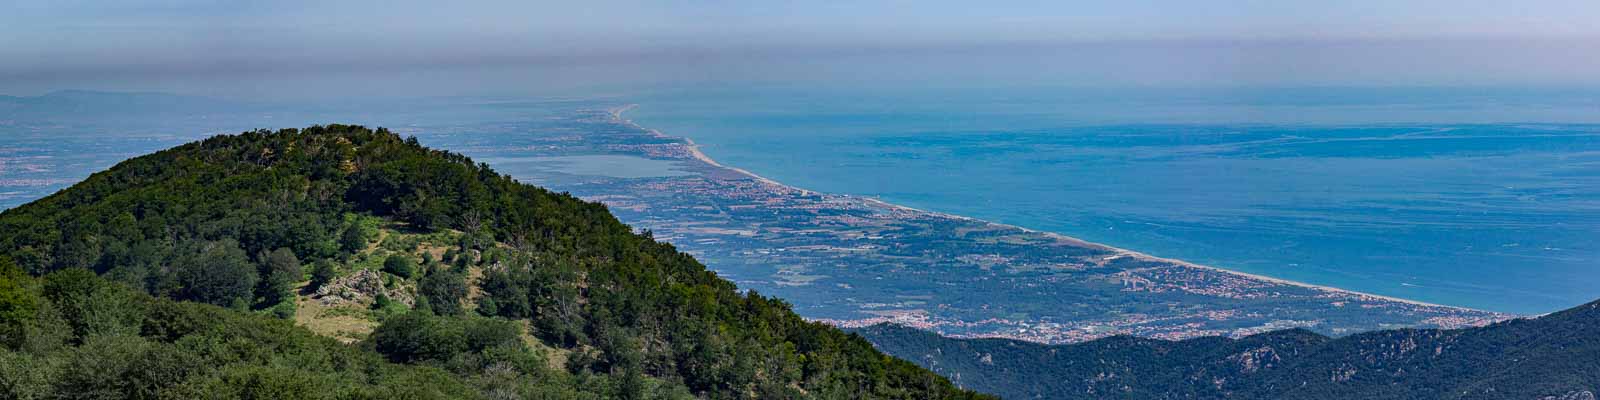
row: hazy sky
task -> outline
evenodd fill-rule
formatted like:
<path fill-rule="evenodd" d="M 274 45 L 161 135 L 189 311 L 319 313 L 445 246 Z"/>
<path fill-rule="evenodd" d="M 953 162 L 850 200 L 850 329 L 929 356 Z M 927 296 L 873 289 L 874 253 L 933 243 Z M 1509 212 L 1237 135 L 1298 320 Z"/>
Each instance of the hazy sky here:
<path fill-rule="evenodd" d="M 943 1 L 573 1 L 569 2 L 495 1 L 460 5 L 434 1 L 135 1 L 13 0 L 0 8 L 0 94 L 33 94 L 64 88 L 165 90 L 182 92 L 263 91 L 342 85 L 351 91 L 407 85 L 424 92 L 531 90 L 557 84 L 746 80 L 770 81 L 851 79 L 920 81 L 1007 80 L 1068 85 L 1600 85 L 1600 1 L 1368 1 Z"/>

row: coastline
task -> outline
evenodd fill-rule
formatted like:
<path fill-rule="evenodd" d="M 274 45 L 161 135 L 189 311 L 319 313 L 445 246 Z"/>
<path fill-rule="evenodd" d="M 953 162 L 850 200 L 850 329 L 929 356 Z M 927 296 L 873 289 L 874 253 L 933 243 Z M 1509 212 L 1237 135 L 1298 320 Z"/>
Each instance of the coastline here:
<path fill-rule="evenodd" d="M 714 167 L 729 170 L 767 184 L 795 190 L 807 194 L 816 194 L 822 193 L 782 183 L 741 168 L 724 165 L 709 157 L 700 150 L 700 145 L 691 138 L 667 135 L 659 130 L 642 126 L 629 119 L 623 118 L 622 114 L 637 107 L 637 104 L 629 104 L 625 106 L 608 110 L 614 121 L 623 124 L 648 132 L 655 137 L 684 141 L 686 147 L 692 158 Z"/>
<path fill-rule="evenodd" d="M 1404 303 L 1416 306 L 1466 311 L 1490 312 L 1467 307 L 1438 304 L 1297 281 L 1244 272 L 1153 255 L 1146 253 L 1088 241 L 1055 232 L 1043 231 L 964 216 L 904 206 L 869 197 L 846 194 L 829 194 L 868 203 L 878 207 L 901 211 L 924 214 L 944 218 L 969 221 L 1042 235 L 1058 241 L 1105 250 L 1114 254 L 1106 259 L 1127 257 L 1142 261 L 1161 262 L 1195 269 L 1227 274 L 1247 279 L 1369 299 Z M 700 145 L 687 136 L 673 136 L 652 128 L 642 126 L 630 119 L 624 118 L 623 114 L 637 107 L 636 103 L 607 110 L 614 121 L 651 133 L 655 137 L 682 141 L 691 157 L 710 166 L 728 170 L 766 184 L 807 194 L 819 194 L 826 193 L 793 186 L 768 178 L 744 169 L 721 164 L 700 150 Z M 1497 312 L 1490 313 L 1512 315 Z"/>

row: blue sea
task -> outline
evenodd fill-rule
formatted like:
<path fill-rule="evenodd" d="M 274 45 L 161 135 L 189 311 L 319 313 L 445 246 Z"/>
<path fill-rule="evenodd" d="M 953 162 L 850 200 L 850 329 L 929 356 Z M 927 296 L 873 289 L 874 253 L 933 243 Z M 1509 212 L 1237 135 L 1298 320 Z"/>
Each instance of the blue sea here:
<path fill-rule="evenodd" d="M 871 196 L 899 204 L 1050 231 L 1110 245 L 1245 272 L 1429 302 L 1525 314 L 1549 312 L 1600 298 L 1600 124 L 1600 91 L 1559 90 L 1299 88 L 1294 89 L 1099 90 L 1063 88 L 960 89 L 800 87 L 668 88 L 632 97 L 641 106 L 625 115 L 644 126 L 695 139 L 716 160 L 795 186 L 820 191 Z"/>

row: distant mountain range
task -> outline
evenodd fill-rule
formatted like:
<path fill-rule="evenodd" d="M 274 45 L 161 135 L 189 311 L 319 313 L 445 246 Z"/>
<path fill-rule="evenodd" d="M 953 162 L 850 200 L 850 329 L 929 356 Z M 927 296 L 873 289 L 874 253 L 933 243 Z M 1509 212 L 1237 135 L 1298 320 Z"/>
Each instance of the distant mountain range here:
<path fill-rule="evenodd" d="M 1510 320 L 1483 327 L 1451 330 L 1411 329 L 1376 331 L 1332 339 L 1303 329 L 1282 330 L 1236 339 L 1212 337 L 1178 341 L 1117 337 L 1070 345 L 1047 345 L 1004 339 L 956 339 L 900 326 L 878 325 L 856 330 L 886 353 L 907 359 L 951 378 L 964 387 L 1013 399 L 1474 399 L 1592 400 L 1600 389 L 1600 300 L 1538 318 Z"/>

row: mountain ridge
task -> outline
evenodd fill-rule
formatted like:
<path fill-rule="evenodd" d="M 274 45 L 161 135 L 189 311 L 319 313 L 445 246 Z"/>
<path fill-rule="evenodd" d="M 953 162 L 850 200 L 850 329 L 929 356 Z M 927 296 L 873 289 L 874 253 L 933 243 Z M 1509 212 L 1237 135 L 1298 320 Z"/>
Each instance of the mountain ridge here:
<path fill-rule="evenodd" d="M 1120 337 L 1067 345 L 1047 345 L 1004 339 L 954 339 L 887 323 L 857 330 L 881 349 L 944 374 L 962 386 L 1014 398 L 1076 399 L 1081 398 L 1339 398 L 1396 399 L 1591 398 L 1600 386 L 1600 318 L 1599 300 L 1539 317 L 1513 319 L 1481 327 L 1454 329 L 1400 329 L 1368 332 L 1332 338 L 1299 328 L 1262 333 L 1237 339 L 1214 337 L 1174 341 Z"/>
<path fill-rule="evenodd" d="M 0 213 L 0 254 L 9 261 L 0 310 L 17 309 L 1 338 L 0 369 L 34 371 L 21 380 L 0 376 L 7 397 L 80 397 L 92 390 L 133 398 L 177 397 L 198 386 L 260 398 L 366 398 L 366 385 L 337 383 L 346 378 L 372 382 L 361 371 L 424 371 L 453 389 L 437 397 L 674 398 L 984 398 L 904 361 L 877 352 L 864 339 L 796 316 L 786 303 L 751 292 L 742 293 L 689 256 L 621 223 L 602 205 L 521 183 L 458 154 L 430 149 L 388 131 L 344 124 L 218 136 L 124 161 L 60 192 Z M 239 327 L 188 321 L 210 312 L 250 321 L 296 315 L 296 287 L 317 287 L 357 273 L 379 277 L 364 282 L 416 297 L 410 308 L 387 296 L 341 305 L 341 313 L 375 321 L 375 331 L 345 353 L 312 363 L 294 357 L 329 345 L 300 328 L 271 323 L 293 333 L 280 345 L 252 335 L 217 335 Z M 154 349 L 170 355 L 171 377 L 150 381 L 135 379 L 143 368 L 129 363 Z M 69 368 L 88 351 L 109 356 L 105 372 L 90 373 Z M 158 304 L 86 314 L 50 312 L 105 304 Z M 140 293 L 182 301 L 176 307 L 222 307 L 168 312 L 166 300 L 144 300 Z M 203 344 L 234 339 L 235 350 L 217 350 Z M 103 381 L 101 387 L 74 384 L 79 378 Z M 250 382 L 301 382 L 294 385 L 255 385 Z M 329 377 L 313 384 L 301 380 L 311 375 Z M 172 331 L 170 324 L 207 326 Z M 351 389 L 322 392 L 331 385 Z"/>

